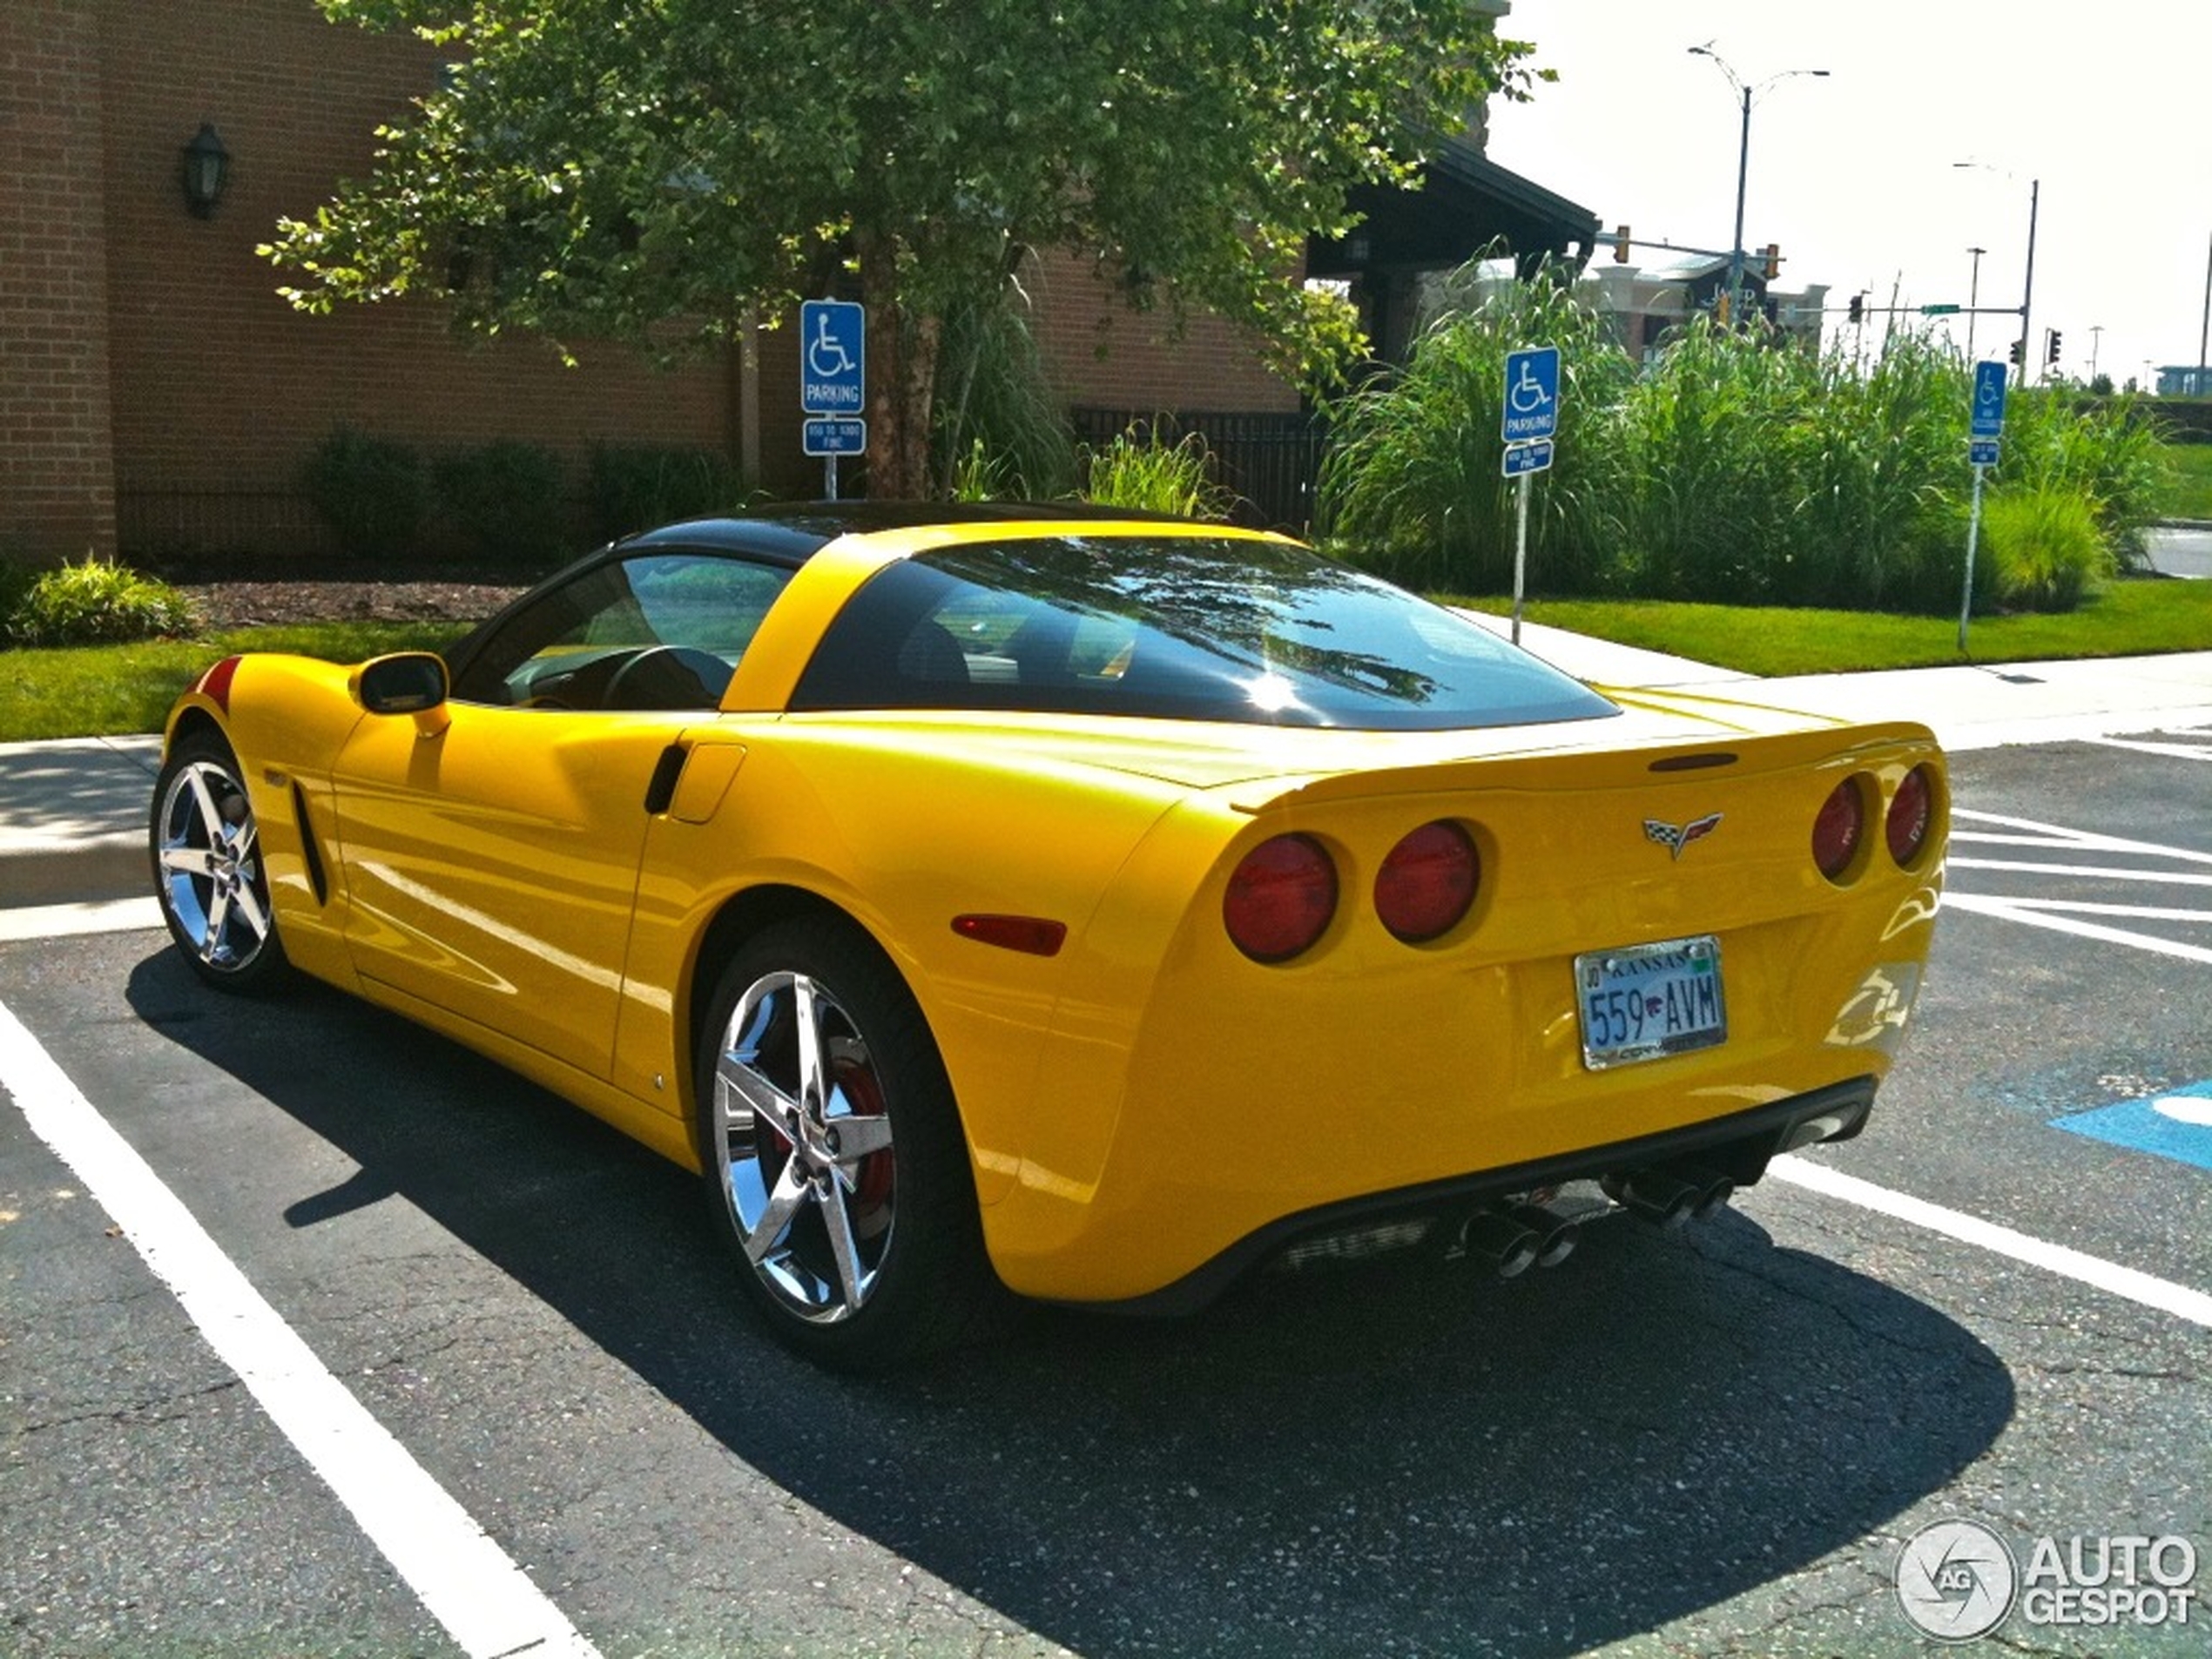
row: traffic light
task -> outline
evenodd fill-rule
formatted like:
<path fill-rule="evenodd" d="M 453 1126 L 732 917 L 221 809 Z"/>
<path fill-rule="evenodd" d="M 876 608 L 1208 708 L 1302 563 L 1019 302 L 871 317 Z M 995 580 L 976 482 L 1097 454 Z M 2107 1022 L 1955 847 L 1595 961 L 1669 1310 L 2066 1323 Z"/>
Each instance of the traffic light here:
<path fill-rule="evenodd" d="M 1770 283 L 1779 276 L 1780 256 L 1777 244 L 1767 244 L 1764 251 L 1764 278 Z"/>
<path fill-rule="evenodd" d="M 1856 293 L 1850 297 L 1847 311 L 1848 320 L 1853 325 L 1862 324 L 1865 317 L 1865 295 Z"/>
<path fill-rule="evenodd" d="M 2010 363 L 2017 368 L 2022 362 L 2022 342 L 2016 339 L 2010 342 L 2007 354 Z"/>
<path fill-rule="evenodd" d="M 1614 258 L 1616 263 L 1629 263 L 1631 240 L 1629 226 L 1623 224 L 1617 226 L 1614 234 Z"/>
<path fill-rule="evenodd" d="M 2046 360 L 2047 365 L 2057 365 L 2061 354 L 2062 333 L 2059 329 L 2052 328 L 2047 331 Z"/>

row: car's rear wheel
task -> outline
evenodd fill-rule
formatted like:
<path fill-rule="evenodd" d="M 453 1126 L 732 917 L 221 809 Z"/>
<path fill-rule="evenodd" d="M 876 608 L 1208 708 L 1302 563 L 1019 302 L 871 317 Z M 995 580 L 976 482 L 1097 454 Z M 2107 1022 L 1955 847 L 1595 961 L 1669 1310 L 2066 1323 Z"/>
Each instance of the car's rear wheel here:
<path fill-rule="evenodd" d="M 988 1284 L 972 1176 L 950 1086 L 921 1013 L 902 980 L 871 940 L 844 921 L 828 918 L 784 922 L 755 936 L 724 969 L 705 1022 L 696 1074 L 705 1175 L 712 1213 L 738 1260 L 741 1283 L 782 1341 L 811 1359 L 844 1370 L 878 1370 L 909 1363 L 954 1344 L 971 1324 Z"/>
<path fill-rule="evenodd" d="M 259 840 L 258 825 L 236 757 L 220 734 L 203 731 L 185 735 L 173 744 L 157 781 L 150 833 L 152 873 L 165 921 L 183 957 L 202 979 L 226 990 L 257 991 L 273 988 L 291 973 L 279 935 Z"/>

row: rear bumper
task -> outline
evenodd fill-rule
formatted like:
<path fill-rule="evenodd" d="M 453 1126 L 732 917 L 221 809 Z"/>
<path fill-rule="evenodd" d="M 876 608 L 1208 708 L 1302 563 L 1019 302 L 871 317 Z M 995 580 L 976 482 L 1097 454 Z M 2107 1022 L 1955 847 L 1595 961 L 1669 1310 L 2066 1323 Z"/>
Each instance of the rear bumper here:
<path fill-rule="evenodd" d="M 1139 1315 L 1178 1316 L 1198 1312 L 1241 1278 L 1299 1245 L 1339 1236 L 1350 1239 L 1426 1219 L 1454 1224 L 1501 1197 L 1686 1161 L 1697 1162 L 1743 1188 L 1757 1183 L 1775 1155 L 1819 1142 L 1848 1140 L 1861 1132 L 1871 1113 L 1878 1083 L 1871 1075 L 1682 1128 L 1317 1207 L 1278 1220 L 1248 1235 L 1182 1278 L 1143 1296 L 1084 1306 Z"/>

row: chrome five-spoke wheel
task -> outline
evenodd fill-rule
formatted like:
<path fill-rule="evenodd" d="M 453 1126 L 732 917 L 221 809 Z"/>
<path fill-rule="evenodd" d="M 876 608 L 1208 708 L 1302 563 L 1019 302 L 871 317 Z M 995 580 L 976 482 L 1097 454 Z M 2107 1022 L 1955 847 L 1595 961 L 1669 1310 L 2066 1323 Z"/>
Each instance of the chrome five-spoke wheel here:
<path fill-rule="evenodd" d="M 745 1255 L 770 1291 L 796 1316 L 813 1324 L 841 1321 L 860 1310 L 876 1291 L 897 1221 L 897 1164 L 883 1089 L 867 1039 L 832 989 L 806 974 L 785 971 L 765 974 L 745 988 L 730 1018 L 713 1077 L 712 1132 L 732 1218 Z"/>
<path fill-rule="evenodd" d="M 151 839 L 155 881 L 165 919 L 175 941 L 196 971 L 212 982 L 240 988 L 262 982 L 281 968 L 283 961 L 260 853 L 257 823 L 234 757 L 221 738 L 205 733 L 183 738 L 174 746 L 157 783 Z"/>
<path fill-rule="evenodd" d="M 703 1031 L 696 1076 L 702 1160 L 712 1212 L 740 1264 L 740 1282 L 781 1341 L 822 1363 L 867 1371 L 906 1363 L 954 1342 L 972 1320 L 988 1282 L 968 1153 L 941 1059 L 910 990 L 879 948 L 846 921 L 824 917 L 779 923 L 754 937 L 725 968 Z"/>

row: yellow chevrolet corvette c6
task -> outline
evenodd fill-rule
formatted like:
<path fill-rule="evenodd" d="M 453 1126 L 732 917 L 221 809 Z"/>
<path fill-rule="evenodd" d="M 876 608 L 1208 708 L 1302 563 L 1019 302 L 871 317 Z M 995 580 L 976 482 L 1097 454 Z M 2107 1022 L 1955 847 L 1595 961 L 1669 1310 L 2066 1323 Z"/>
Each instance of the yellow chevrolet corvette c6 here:
<path fill-rule="evenodd" d="M 173 710 L 151 819 L 153 876 L 176 946 L 203 979 L 239 991 L 311 974 L 483 1051 L 701 1174 L 742 1286 L 783 1341 L 834 1366 L 894 1366 L 955 1339 L 998 1283 L 1031 1298 L 1169 1311 L 1197 1309 L 1247 1271 L 1423 1248 L 1514 1271 L 1563 1257 L 1583 1222 L 1623 1211 L 1662 1224 L 1712 1212 L 1783 1150 L 1859 1132 L 1912 1009 L 1937 910 L 1948 801 L 1942 754 L 1922 726 L 1844 723 L 1707 697 L 1592 688 L 1507 645 L 1482 627 L 1274 535 L 1068 509 L 835 505 L 678 524 L 615 543 L 539 586 L 447 654 L 396 654 L 354 666 L 251 654 L 212 667 Z"/>

